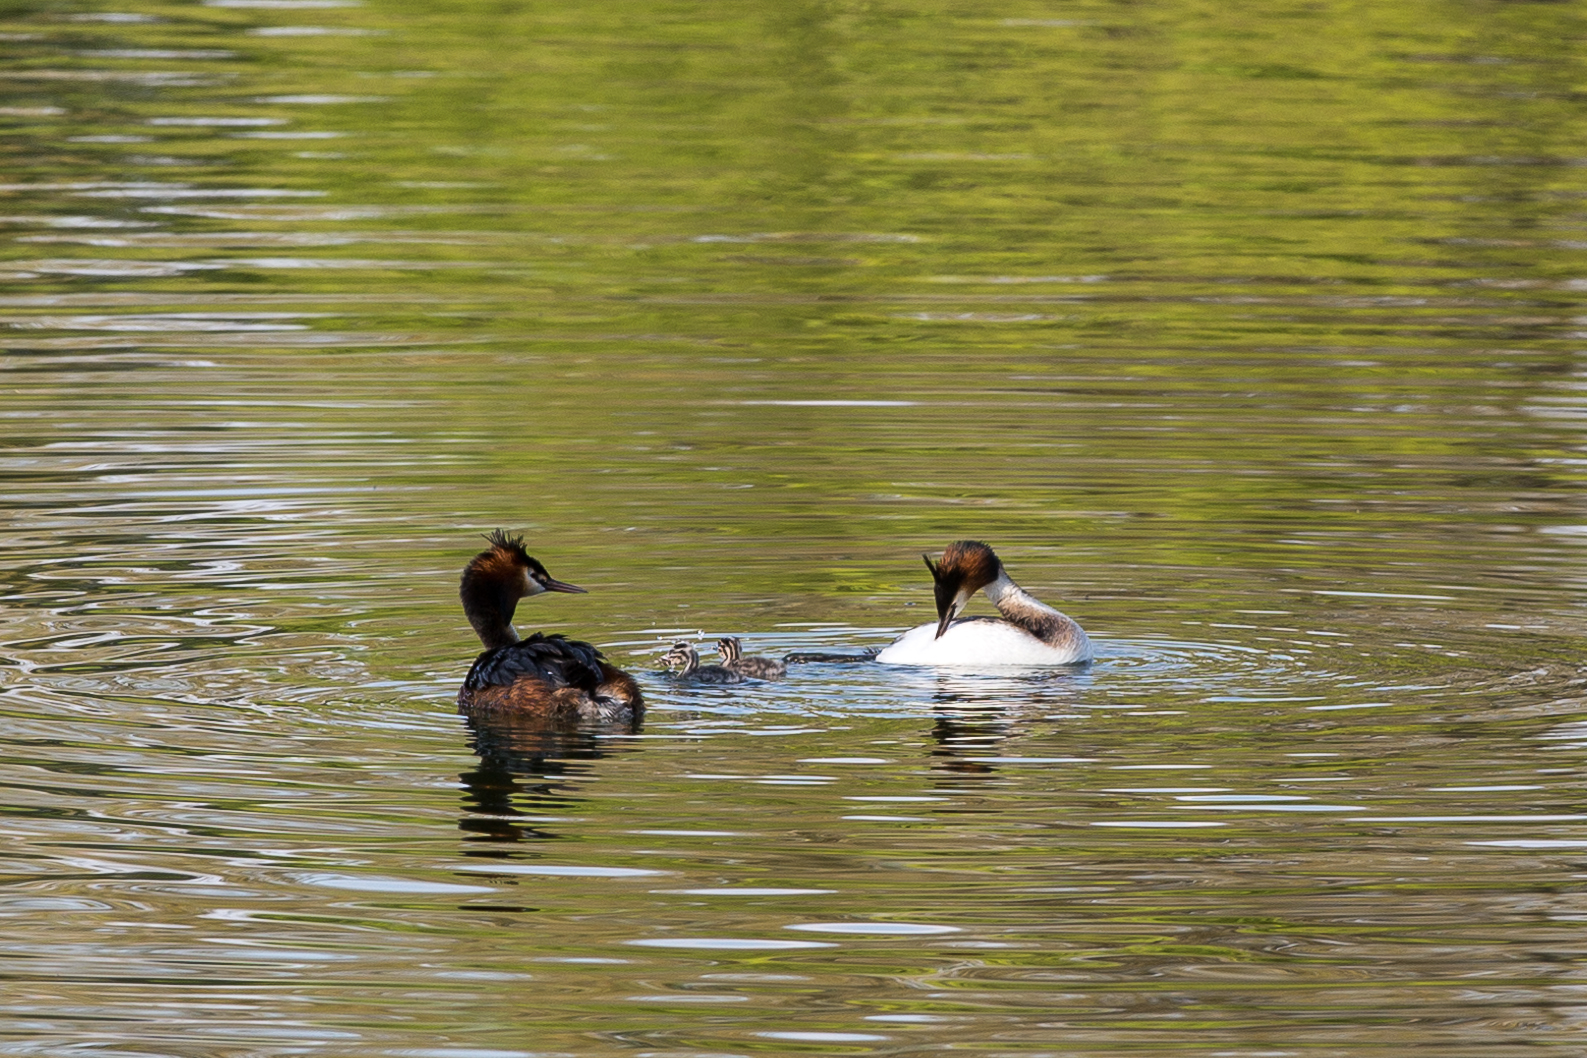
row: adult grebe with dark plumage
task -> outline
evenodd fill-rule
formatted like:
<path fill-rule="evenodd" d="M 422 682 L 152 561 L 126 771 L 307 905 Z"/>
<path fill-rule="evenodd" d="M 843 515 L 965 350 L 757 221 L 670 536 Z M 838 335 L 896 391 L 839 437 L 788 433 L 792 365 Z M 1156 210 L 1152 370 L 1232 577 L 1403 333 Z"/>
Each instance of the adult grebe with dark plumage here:
<path fill-rule="evenodd" d="M 547 592 L 584 593 L 585 589 L 553 579 L 541 563 L 526 553 L 522 540 L 499 529 L 486 537 L 491 546 L 474 557 L 464 570 L 459 593 L 465 613 L 485 648 L 471 668 L 457 699 L 459 711 L 467 715 L 532 714 L 561 719 L 636 720 L 645 708 L 639 687 L 632 677 L 608 663 L 593 645 L 559 636 L 537 633 L 521 640 L 512 622 L 518 599 Z"/>
<path fill-rule="evenodd" d="M 964 667 L 1015 665 L 1069 665 L 1093 660 L 1092 642 L 1077 622 L 1033 597 L 1013 582 L 993 549 L 980 541 L 962 540 L 950 544 L 937 564 L 925 555 L 925 562 L 933 577 L 938 621 L 908 630 L 875 657 L 882 664 L 959 666 Z M 1000 618 L 958 617 L 974 593 L 982 590 L 999 611 Z"/>

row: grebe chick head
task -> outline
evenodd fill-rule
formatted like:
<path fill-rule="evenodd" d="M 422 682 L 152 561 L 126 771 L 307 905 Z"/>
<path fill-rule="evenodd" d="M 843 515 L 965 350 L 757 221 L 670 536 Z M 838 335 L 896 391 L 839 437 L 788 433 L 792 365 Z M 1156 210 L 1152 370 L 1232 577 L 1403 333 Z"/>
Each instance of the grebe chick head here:
<path fill-rule="evenodd" d="M 934 564 L 929 556 L 922 555 L 934 579 L 934 592 L 939 621 L 936 637 L 940 637 L 977 591 L 995 582 L 1004 573 L 1001 561 L 989 546 L 979 541 L 961 540 L 948 545 L 940 561 Z"/>
<path fill-rule="evenodd" d="M 546 592 L 585 593 L 585 589 L 553 579 L 541 563 L 526 553 L 521 537 L 511 537 L 503 530 L 497 530 L 485 537 L 491 546 L 474 557 L 463 571 L 460 587 L 460 597 L 468 619 L 488 650 L 516 642 L 519 638 L 511 623 L 518 599 Z"/>
<path fill-rule="evenodd" d="M 740 640 L 736 637 L 721 637 L 717 642 L 717 647 L 724 664 L 730 665 L 742 657 L 742 649 Z"/>
<path fill-rule="evenodd" d="M 681 641 L 675 643 L 661 658 L 662 665 L 668 668 L 676 667 L 680 669 L 680 675 L 686 675 L 693 671 L 699 664 L 698 653 L 692 645 L 686 642 Z"/>

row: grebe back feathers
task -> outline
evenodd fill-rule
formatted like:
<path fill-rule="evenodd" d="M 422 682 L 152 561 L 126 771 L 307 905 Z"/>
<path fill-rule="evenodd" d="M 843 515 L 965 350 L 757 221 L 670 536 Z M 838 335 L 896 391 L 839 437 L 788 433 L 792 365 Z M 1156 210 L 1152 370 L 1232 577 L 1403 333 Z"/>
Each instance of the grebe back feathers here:
<path fill-rule="evenodd" d="M 460 713 L 477 714 L 530 712 L 554 717 L 633 721 L 643 713 L 643 699 L 637 683 L 628 674 L 607 663 L 595 646 L 558 635 L 535 634 L 521 640 L 512 622 L 518 599 L 547 592 L 584 593 L 585 589 L 553 579 L 541 563 L 525 552 L 522 540 L 499 529 L 486 537 L 491 547 L 475 556 L 464 570 L 459 593 L 465 613 L 485 648 L 472 666 L 457 699 Z"/>

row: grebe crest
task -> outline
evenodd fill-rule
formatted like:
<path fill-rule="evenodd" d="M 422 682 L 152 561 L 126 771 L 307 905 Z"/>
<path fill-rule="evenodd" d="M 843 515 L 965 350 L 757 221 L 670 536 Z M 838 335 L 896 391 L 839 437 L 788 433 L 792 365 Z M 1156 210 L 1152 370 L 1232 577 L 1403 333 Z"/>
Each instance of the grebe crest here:
<path fill-rule="evenodd" d="M 748 677 L 765 680 L 783 679 L 787 671 L 786 663 L 772 658 L 756 656 L 745 657 L 742 653 L 742 644 L 738 637 L 721 637 L 716 643 L 724 668 Z"/>
<path fill-rule="evenodd" d="M 457 698 L 460 712 L 471 714 L 531 712 L 555 717 L 637 721 L 644 708 L 638 684 L 626 673 L 609 664 L 592 644 L 538 633 L 522 640 L 512 622 L 518 599 L 548 592 L 585 593 L 585 589 L 553 579 L 542 564 L 525 551 L 522 539 L 499 529 L 485 537 L 491 547 L 475 556 L 463 571 L 459 594 L 466 616 L 485 648 L 474 663 Z"/>
<path fill-rule="evenodd" d="M 662 663 L 668 667 L 678 667 L 677 679 L 700 683 L 717 684 L 743 683 L 745 676 L 737 672 L 719 665 L 700 665 L 698 653 L 692 644 L 679 641 L 662 658 Z"/>
<path fill-rule="evenodd" d="M 1003 572 L 1002 562 L 989 546 L 979 541 L 966 540 L 952 542 L 945 550 L 940 561 L 934 565 L 929 555 L 921 555 L 934 580 L 934 594 L 939 620 L 936 636 L 940 638 L 949 625 L 976 592 L 995 582 Z"/>
<path fill-rule="evenodd" d="M 905 633 L 876 657 L 880 663 L 890 664 L 977 666 L 1014 665 L 1064 665 L 1090 661 L 1093 655 L 1091 644 L 1083 629 L 1069 617 L 1039 601 L 1015 584 L 991 547 L 979 541 L 963 540 L 951 543 L 936 564 L 927 556 L 922 556 L 933 577 L 938 620 L 935 625 L 922 625 Z M 1000 612 L 1001 618 L 958 618 L 977 591 L 983 591 Z"/>

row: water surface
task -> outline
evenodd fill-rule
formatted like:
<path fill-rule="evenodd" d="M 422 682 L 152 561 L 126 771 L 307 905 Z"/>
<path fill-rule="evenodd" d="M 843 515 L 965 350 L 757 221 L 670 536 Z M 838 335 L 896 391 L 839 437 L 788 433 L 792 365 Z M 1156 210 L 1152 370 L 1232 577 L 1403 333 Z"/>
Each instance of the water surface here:
<path fill-rule="evenodd" d="M 444 1056 L 822 1054 L 1577 1055 L 1583 1020 L 1583 579 L 1583 18 L 1571 5 L 1414 3 L 1389 9 L 797 4 L 476 7 L 325 0 L 15 5 L 0 22 L 0 787 L 5 972 L 0 1047 L 19 1054 Z M 922 554 L 963 536 L 991 541 L 1022 585 L 1082 620 L 1100 649 L 1089 670 L 972 674 L 809 664 L 781 683 L 690 689 L 655 671 L 668 643 L 738 633 L 755 652 L 870 649 L 933 614 Z M 638 732 L 465 725 L 451 701 L 477 647 L 455 603 L 457 572 L 491 528 L 520 530 L 550 571 L 591 593 L 526 601 L 519 625 L 587 637 L 642 678 L 652 709 Z"/>

